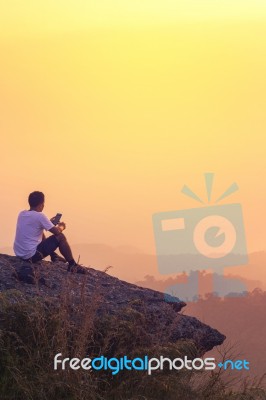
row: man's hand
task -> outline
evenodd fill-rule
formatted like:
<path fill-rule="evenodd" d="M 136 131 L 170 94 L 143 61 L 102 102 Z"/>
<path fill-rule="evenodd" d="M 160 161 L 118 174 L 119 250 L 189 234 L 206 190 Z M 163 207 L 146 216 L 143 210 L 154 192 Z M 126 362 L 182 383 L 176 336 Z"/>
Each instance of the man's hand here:
<path fill-rule="evenodd" d="M 63 222 L 59 222 L 57 225 L 58 229 L 62 230 L 61 231 L 61 232 L 66 229 L 66 224 Z"/>
<path fill-rule="evenodd" d="M 56 236 L 62 233 L 63 230 L 66 229 L 66 224 L 64 222 L 60 222 L 60 223 L 49 230 L 49 232 L 50 232 Z"/>

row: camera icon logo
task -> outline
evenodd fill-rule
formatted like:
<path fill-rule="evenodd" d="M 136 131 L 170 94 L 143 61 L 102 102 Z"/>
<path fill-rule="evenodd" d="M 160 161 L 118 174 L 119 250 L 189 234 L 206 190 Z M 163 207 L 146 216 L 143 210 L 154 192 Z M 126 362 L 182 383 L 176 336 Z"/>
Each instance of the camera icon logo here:
<path fill-rule="evenodd" d="M 181 272 L 189 270 L 203 270 L 209 268 L 214 269 L 222 274 L 224 267 L 246 264 L 247 260 L 247 255 L 245 235 L 242 214 L 242 209 L 240 204 L 230 204 L 218 206 L 198 208 L 186 210 L 158 213 L 153 215 L 153 222 L 158 264 L 159 270 L 161 274 L 168 274 Z"/>
<path fill-rule="evenodd" d="M 241 204 L 236 204 L 216 205 L 176 211 L 161 212 L 153 215 L 153 225 L 157 257 L 158 268 L 161 274 L 169 274 L 196 271 L 200 271 L 210 269 L 214 272 L 222 275 L 225 267 L 237 266 L 246 264 L 248 259 L 243 217 Z M 210 202 L 214 174 L 207 173 L 205 178 L 208 196 Z M 238 190 L 238 186 L 234 183 L 229 189 L 220 196 L 216 203 Z M 182 192 L 200 202 L 203 203 L 201 199 L 187 187 L 185 185 Z M 195 272 L 193 276 L 195 279 Z"/>

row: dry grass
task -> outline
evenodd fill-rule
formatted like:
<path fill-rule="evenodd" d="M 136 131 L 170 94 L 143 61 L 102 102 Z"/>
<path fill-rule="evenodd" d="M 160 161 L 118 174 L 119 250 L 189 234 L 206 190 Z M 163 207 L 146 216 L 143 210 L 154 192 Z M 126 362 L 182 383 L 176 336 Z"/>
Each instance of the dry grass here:
<path fill-rule="evenodd" d="M 220 372 L 204 373 L 185 371 L 175 372 L 166 370 L 157 372 L 150 376 L 146 372 L 134 371 L 122 371 L 116 376 L 111 375 L 110 371 L 93 372 L 82 370 L 74 371 L 70 369 L 63 370 L 53 370 L 53 358 L 58 353 L 62 353 L 64 357 L 92 358 L 102 355 L 109 357 L 119 357 L 127 354 L 131 357 L 147 355 L 154 357 L 162 355 L 171 358 L 188 356 L 193 357 L 197 356 L 197 350 L 192 342 L 182 341 L 162 346 L 161 337 L 167 333 L 155 329 L 153 335 L 147 327 L 152 323 L 156 327 L 156 320 L 150 320 L 148 312 L 141 313 L 128 306 L 123 311 L 123 316 L 99 316 L 98 309 L 103 300 L 97 287 L 94 291 L 94 295 L 89 297 L 86 292 L 86 274 L 80 287 L 69 273 L 57 304 L 42 297 L 28 298 L 18 291 L 10 290 L 0 294 L 0 400 L 99 400 L 103 399 L 112 400 L 160 400 L 199 400 L 203 399 L 216 400 L 227 400 L 266 399 L 265 393 L 261 388 L 262 382 L 254 382 L 252 386 L 245 384 L 241 391 L 236 393 L 224 384 Z M 77 290 L 80 295 L 77 300 Z"/>

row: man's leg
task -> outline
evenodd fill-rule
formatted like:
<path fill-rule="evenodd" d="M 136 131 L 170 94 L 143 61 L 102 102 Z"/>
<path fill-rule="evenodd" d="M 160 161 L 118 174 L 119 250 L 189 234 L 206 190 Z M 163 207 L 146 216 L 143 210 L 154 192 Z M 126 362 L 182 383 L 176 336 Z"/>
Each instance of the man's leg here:
<path fill-rule="evenodd" d="M 62 257 L 58 255 L 54 250 L 50 255 L 51 261 L 54 262 L 58 261 L 65 262 L 67 261 Z M 43 233 L 42 237 L 42 241 L 46 240 L 46 237 L 44 233 Z"/>
<path fill-rule="evenodd" d="M 60 261 L 65 263 L 66 261 L 67 260 L 63 257 L 62 257 L 55 252 L 54 252 L 50 254 L 50 257 L 52 262 L 56 262 Z"/>
<path fill-rule="evenodd" d="M 73 257 L 71 249 L 64 234 L 62 232 L 61 234 L 54 236 L 57 238 L 59 245 L 59 249 L 61 253 L 67 261 L 69 265 L 68 267 L 68 271 L 71 272 L 75 272 L 84 274 L 88 271 L 83 267 L 77 264 Z"/>
<path fill-rule="evenodd" d="M 58 242 L 55 238 L 54 236 L 49 236 L 51 237 L 45 238 L 44 236 L 42 241 L 37 247 L 35 255 L 30 260 L 34 263 L 39 261 L 47 257 L 47 256 L 51 256 L 56 255 L 55 250 L 59 247 L 59 243 Z"/>
<path fill-rule="evenodd" d="M 72 252 L 70 247 L 64 234 L 62 232 L 61 234 L 54 236 L 58 243 L 58 245 L 60 252 L 68 263 L 72 263 L 75 264 L 75 260 L 74 260 Z"/>
<path fill-rule="evenodd" d="M 36 253 L 32 258 L 32 262 L 36 262 L 43 258 L 53 254 L 58 247 L 65 260 L 69 263 L 68 271 L 71 271 L 81 273 L 86 273 L 86 269 L 77 265 L 76 261 L 74 260 L 72 252 L 70 247 L 64 234 L 62 233 L 57 235 L 53 235 L 48 238 L 44 240 L 38 245 Z"/>

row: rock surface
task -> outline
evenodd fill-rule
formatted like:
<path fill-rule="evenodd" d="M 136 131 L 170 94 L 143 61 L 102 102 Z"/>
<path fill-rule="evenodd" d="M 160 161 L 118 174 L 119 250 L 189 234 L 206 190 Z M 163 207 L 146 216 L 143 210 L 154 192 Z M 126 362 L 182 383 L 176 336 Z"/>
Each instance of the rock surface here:
<path fill-rule="evenodd" d="M 180 339 L 189 339 L 193 341 L 202 354 L 216 346 L 222 344 L 226 337 L 221 333 L 196 319 L 179 313 L 186 304 L 175 297 L 168 297 L 165 302 L 164 294 L 150 289 L 144 288 L 122 281 L 103 272 L 88 267 L 86 274 L 69 273 L 65 264 L 61 262 L 54 263 L 43 261 L 33 265 L 24 262 L 18 258 L 1 254 L 0 259 L 0 292 L 16 289 L 28 297 L 40 296 L 53 301 L 57 303 L 62 295 L 70 295 L 73 302 L 82 306 L 82 293 L 93 301 L 97 298 L 97 315 L 116 315 L 123 317 L 123 312 L 125 308 L 134 310 L 149 319 L 148 329 L 152 332 L 160 332 L 162 341 L 175 342 Z M 157 323 L 152 322 L 156 319 Z"/>

